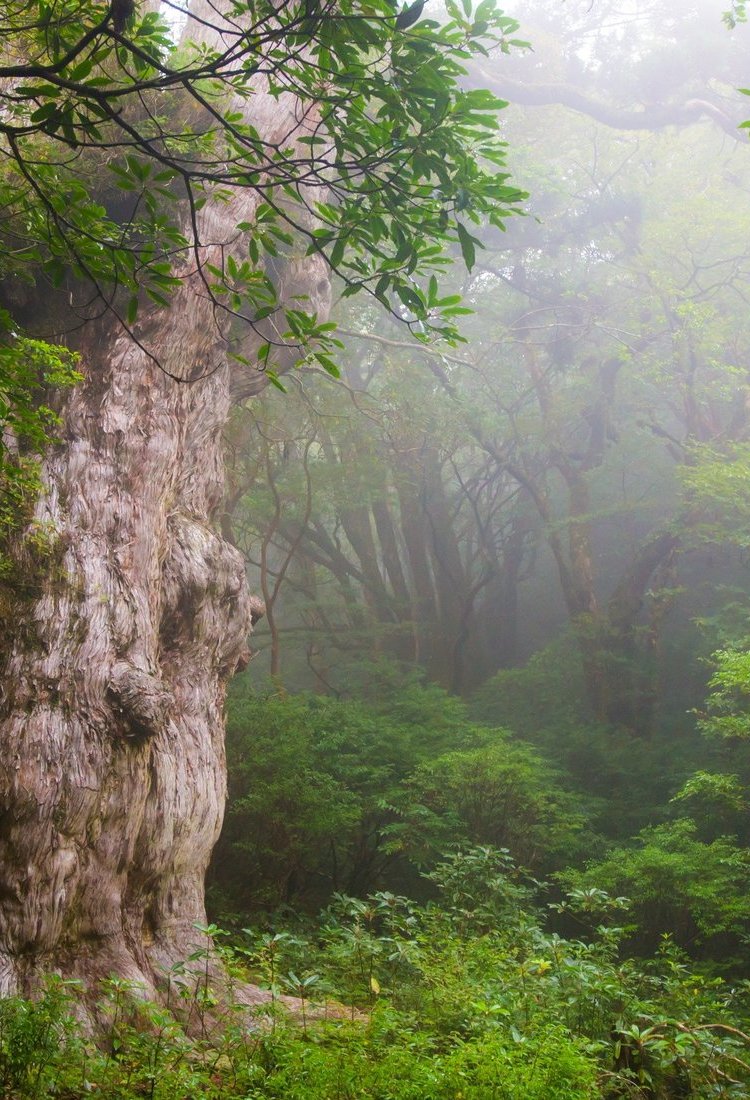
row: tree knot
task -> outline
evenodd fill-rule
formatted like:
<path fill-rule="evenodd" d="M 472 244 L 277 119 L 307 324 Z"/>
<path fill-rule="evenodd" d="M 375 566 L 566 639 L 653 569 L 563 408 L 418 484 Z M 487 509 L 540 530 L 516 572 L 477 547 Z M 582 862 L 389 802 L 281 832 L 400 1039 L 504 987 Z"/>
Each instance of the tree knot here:
<path fill-rule="evenodd" d="M 174 698 L 159 678 L 138 668 L 128 661 L 118 661 L 113 667 L 107 693 L 120 735 L 130 739 L 142 739 L 154 736 L 166 727 L 170 711 L 174 706 Z"/>

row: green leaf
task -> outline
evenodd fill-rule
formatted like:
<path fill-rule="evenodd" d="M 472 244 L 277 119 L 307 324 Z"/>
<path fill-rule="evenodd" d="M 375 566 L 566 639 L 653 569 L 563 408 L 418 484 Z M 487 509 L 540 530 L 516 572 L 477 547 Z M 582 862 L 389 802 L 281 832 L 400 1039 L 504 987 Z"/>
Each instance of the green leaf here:
<path fill-rule="evenodd" d="M 288 393 L 285 387 L 281 382 L 277 374 L 273 370 L 265 369 L 264 373 L 271 385 L 283 393 Z"/>
<path fill-rule="evenodd" d="M 459 244 L 461 249 L 462 257 L 468 271 L 472 270 L 476 261 L 476 254 L 475 247 L 478 242 L 471 236 L 462 223 L 458 222 L 456 226 Z"/>

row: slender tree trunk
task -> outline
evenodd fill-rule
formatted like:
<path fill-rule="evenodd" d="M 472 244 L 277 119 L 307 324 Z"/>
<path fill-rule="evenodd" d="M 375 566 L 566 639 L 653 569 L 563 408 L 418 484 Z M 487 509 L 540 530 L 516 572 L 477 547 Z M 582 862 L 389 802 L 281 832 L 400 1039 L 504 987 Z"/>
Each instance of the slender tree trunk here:
<path fill-rule="evenodd" d="M 451 692 L 460 693 L 464 688 L 464 675 L 467 644 L 473 625 L 472 599 L 444 483 L 441 460 L 436 447 L 426 446 L 423 455 L 425 487 L 424 496 L 424 511 L 428 533 L 428 547 L 431 559 L 439 614 L 438 622 L 442 669 L 438 678 Z"/>
<path fill-rule="evenodd" d="M 431 669 L 434 655 L 438 641 L 435 636 L 437 617 L 437 608 L 433 581 L 427 551 L 427 533 L 422 501 L 418 489 L 409 473 L 405 472 L 399 475 L 396 482 L 401 528 L 407 553 L 412 596 L 411 619 L 414 625 L 414 660 Z"/>
<path fill-rule="evenodd" d="M 383 563 L 402 617 L 404 613 L 408 614 L 408 609 L 410 601 L 408 588 L 400 557 L 396 532 L 386 498 L 374 500 L 372 507 L 372 511 L 379 540 Z"/>
<path fill-rule="evenodd" d="M 608 628 L 606 643 L 610 669 L 607 718 L 611 722 L 625 726 L 644 736 L 651 735 L 657 698 L 654 652 L 655 635 L 644 626 L 639 631 L 638 620 L 652 577 L 673 562 L 679 542 L 678 535 L 668 531 L 657 534 L 642 545 L 619 582 L 608 604 L 607 611 Z"/>
<path fill-rule="evenodd" d="M 374 500 L 372 504 L 372 512 L 384 569 L 393 593 L 393 612 L 399 624 L 399 629 L 395 631 L 389 643 L 389 649 L 402 661 L 415 662 L 417 649 L 415 632 L 417 627 L 411 620 L 412 602 L 402 562 L 398 539 L 386 494 L 388 489 L 383 484 L 383 498 Z"/>
<path fill-rule="evenodd" d="M 382 623 L 392 623 L 396 621 L 396 614 L 383 577 L 372 529 L 370 509 L 364 505 L 356 507 L 344 507 L 339 510 L 338 515 L 347 538 L 355 553 L 365 582 L 364 595 L 377 622 Z"/>

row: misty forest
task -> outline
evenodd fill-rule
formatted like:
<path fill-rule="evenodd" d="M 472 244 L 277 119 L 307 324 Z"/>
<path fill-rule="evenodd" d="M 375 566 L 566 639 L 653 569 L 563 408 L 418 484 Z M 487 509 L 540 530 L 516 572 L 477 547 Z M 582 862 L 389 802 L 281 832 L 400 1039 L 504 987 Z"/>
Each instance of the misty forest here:
<path fill-rule="evenodd" d="M 3 0 L 0 24 L 0 1097 L 174 1100 L 670 1100 L 750 1097 L 750 71 L 750 29 L 740 0 L 529 0 L 504 10 L 480 0 Z"/>

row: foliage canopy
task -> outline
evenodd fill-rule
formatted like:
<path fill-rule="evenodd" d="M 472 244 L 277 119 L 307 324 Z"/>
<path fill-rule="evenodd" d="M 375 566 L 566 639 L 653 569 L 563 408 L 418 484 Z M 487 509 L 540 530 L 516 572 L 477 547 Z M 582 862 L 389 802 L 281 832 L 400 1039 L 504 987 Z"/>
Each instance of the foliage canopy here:
<path fill-rule="evenodd" d="M 455 240 L 470 264 L 476 246 L 469 227 L 484 217 L 500 227 L 522 195 L 508 184 L 496 115 L 503 103 L 487 92 L 460 87 L 463 65 L 473 54 L 508 49 L 517 24 L 497 11 L 492 0 L 447 5 L 447 21 L 424 20 L 404 31 L 389 0 L 330 0 L 326 3 L 233 0 L 221 6 L 142 5 L 127 16 L 132 5 L 67 1 L 53 6 L 42 1 L 6 6 L 0 22 L 0 101 L 2 105 L 4 276 L 41 277 L 58 286 L 70 272 L 85 284 L 73 296 L 83 317 L 111 308 L 127 326 L 135 322 L 141 290 L 159 305 L 167 305 L 170 290 L 194 265 L 221 312 L 254 323 L 276 308 L 276 287 L 264 261 L 294 246 L 321 255 L 346 284 L 345 294 L 365 289 L 408 320 L 455 336 L 450 318 L 455 302 L 441 298 L 435 276 L 446 265 L 445 245 Z M 203 251 L 211 242 L 198 214 L 205 202 L 227 202 L 237 189 L 252 192 L 258 203 L 251 221 L 237 224 L 237 234 L 247 234 L 247 260 L 209 263 Z M 254 98 L 267 96 L 294 112 L 287 133 L 269 135 L 254 125 Z M 311 335 L 293 309 L 287 317 L 290 340 Z"/>

